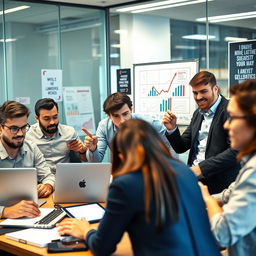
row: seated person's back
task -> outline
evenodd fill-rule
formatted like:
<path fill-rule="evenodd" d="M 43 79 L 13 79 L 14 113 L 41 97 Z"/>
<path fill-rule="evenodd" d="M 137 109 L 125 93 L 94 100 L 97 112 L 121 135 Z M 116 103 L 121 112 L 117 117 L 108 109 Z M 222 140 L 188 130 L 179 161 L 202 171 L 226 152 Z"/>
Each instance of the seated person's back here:
<path fill-rule="evenodd" d="M 145 121 L 139 120 L 128 120 L 119 129 L 112 142 L 112 169 L 113 181 L 110 186 L 105 214 L 97 230 L 90 230 L 86 222 L 73 219 L 68 220 L 59 225 L 59 233 L 64 234 L 70 234 L 82 238 L 86 237 L 86 243 L 95 255 L 108 255 L 114 252 L 124 232 L 128 232 L 135 255 L 175 255 L 197 256 L 201 255 L 214 256 L 220 255 L 211 231 L 204 204 L 196 178 L 184 164 L 172 158 L 168 149 L 164 144 L 155 129 Z"/>

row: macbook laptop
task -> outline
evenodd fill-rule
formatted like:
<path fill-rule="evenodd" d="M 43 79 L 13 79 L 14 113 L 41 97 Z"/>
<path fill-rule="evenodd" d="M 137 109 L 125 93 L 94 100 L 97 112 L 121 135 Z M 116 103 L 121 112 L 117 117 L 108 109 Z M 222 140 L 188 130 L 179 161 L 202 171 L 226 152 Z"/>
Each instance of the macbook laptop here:
<path fill-rule="evenodd" d="M 56 176 L 55 191 L 53 195 L 53 201 L 56 203 L 76 203 L 83 202 L 81 203 L 92 202 L 105 202 L 106 200 L 111 174 L 111 163 L 58 163 L 56 167 Z"/>
<path fill-rule="evenodd" d="M 0 168 L 0 205 L 5 206 L 9 206 L 17 203 L 22 200 L 32 200 L 38 203 L 37 186 L 37 172 L 35 168 Z"/>

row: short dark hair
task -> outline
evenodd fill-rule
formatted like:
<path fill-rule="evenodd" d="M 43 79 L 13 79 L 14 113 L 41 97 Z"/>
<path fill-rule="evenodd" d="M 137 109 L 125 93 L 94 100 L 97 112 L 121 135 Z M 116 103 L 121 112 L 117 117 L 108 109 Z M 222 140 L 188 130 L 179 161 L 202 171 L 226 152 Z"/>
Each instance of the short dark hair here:
<path fill-rule="evenodd" d="M 191 79 L 189 84 L 193 87 L 193 86 L 204 85 L 210 84 L 212 87 L 216 85 L 217 84 L 215 76 L 211 72 L 205 71 L 200 71 Z"/>
<path fill-rule="evenodd" d="M 44 98 L 39 100 L 38 100 L 35 105 L 35 113 L 39 118 L 40 114 L 40 110 L 43 109 L 50 110 L 54 108 L 55 105 L 57 109 L 58 112 L 58 105 L 53 99 L 49 98 Z"/>
<path fill-rule="evenodd" d="M 6 123 L 7 119 L 17 118 L 21 117 L 26 116 L 28 117 L 30 113 L 29 109 L 24 105 L 18 102 L 14 101 L 7 101 L 3 103 L 3 104 L 0 108 L 0 124 L 3 125 Z"/>
<path fill-rule="evenodd" d="M 121 109 L 126 103 L 131 110 L 132 104 L 132 102 L 129 96 L 128 97 L 125 93 L 117 92 L 108 96 L 103 105 L 103 109 L 106 114 L 111 114 L 116 111 L 120 109 Z"/>

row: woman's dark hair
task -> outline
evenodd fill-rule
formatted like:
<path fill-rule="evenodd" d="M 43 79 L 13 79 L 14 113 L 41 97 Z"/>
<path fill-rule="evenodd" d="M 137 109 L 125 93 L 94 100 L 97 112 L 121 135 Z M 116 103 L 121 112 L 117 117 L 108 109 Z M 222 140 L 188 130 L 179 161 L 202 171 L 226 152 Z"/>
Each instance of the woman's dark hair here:
<path fill-rule="evenodd" d="M 245 150 L 239 152 L 237 156 L 238 159 L 241 159 L 243 156 L 252 154 L 256 152 L 256 79 L 252 79 L 254 80 L 247 80 L 239 84 L 231 86 L 230 91 L 231 96 L 235 97 L 235 99 L 239 107 L 244 113 L 244 114 L 247 118 L 246 117 L 247 124 L 253 128 L 254 128 L 255 132 L 254 137 L 250 144 L 249 144 Z"/>
<path fill-rule="evenodd" d="M 132 102 L 129 96 L 128 97 L 125 93 L 117 92 L 108 96 L 103 105 L 103 109 L 104 111 L 107 115 L 111 114 L 116 111 L 117 111 L 122 108 L 126 103 L 131 110 L 132 104 Z"/>
<path fill-rule="evenodd" d="M 55 105 L 57 109 L 58 112 L 58 105 L 53 99 L 49 98 L 44 98 L 39 100 L 38 100 L 35 105 L 35 112 L 36 116 L 40 117 L 40 111 L 41 109 L 50 110 L 54 108 Z"/>
<path fill-rule="evenodd" d="M 150 204 L 153 200 L 156 211 L 156 219 L 155 219 L 157 228 L 162 228 L 167 223 L 175 223 L 178 219 L 178 191 L 175 174 L 168 160 L 168 158 L 172 157 L 169 151 L 156 131 L 150 124 L 142 120 L 136 119 L 132 119 L 125 122 L 121 127 L 115 136 L 112 142 L 112 172 L 113 178 L 132 172 L 141 171 L 143 176 L 144 184 L 144 196 L 145 214 L 146 220 L 150 220 Z M 120 153 L 122 156 L 120 159 Z"/>
<path fill-rule="evenodd" d="M 0 124 L 3 125 L 6 123 L 7 119 L 17 118 L 21 117 L 26 116 L 28 117 L 30 113 L 29 109 L 24 105 L 18 102 L 14 101 L 6 101 L 0 108 Z"/>

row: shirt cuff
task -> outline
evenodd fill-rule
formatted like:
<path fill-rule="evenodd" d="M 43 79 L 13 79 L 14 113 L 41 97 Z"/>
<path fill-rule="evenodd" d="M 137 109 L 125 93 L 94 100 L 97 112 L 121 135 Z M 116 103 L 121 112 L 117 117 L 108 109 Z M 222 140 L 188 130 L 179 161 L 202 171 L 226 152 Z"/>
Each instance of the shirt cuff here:
<path fill-rule="evenodd" d="M 167 135 L 171 135 L 172 134 L 177 130 L 178 126 L 177 125 L 174 129 L 170 130 L 166 129 L 166 131 Z"/>

